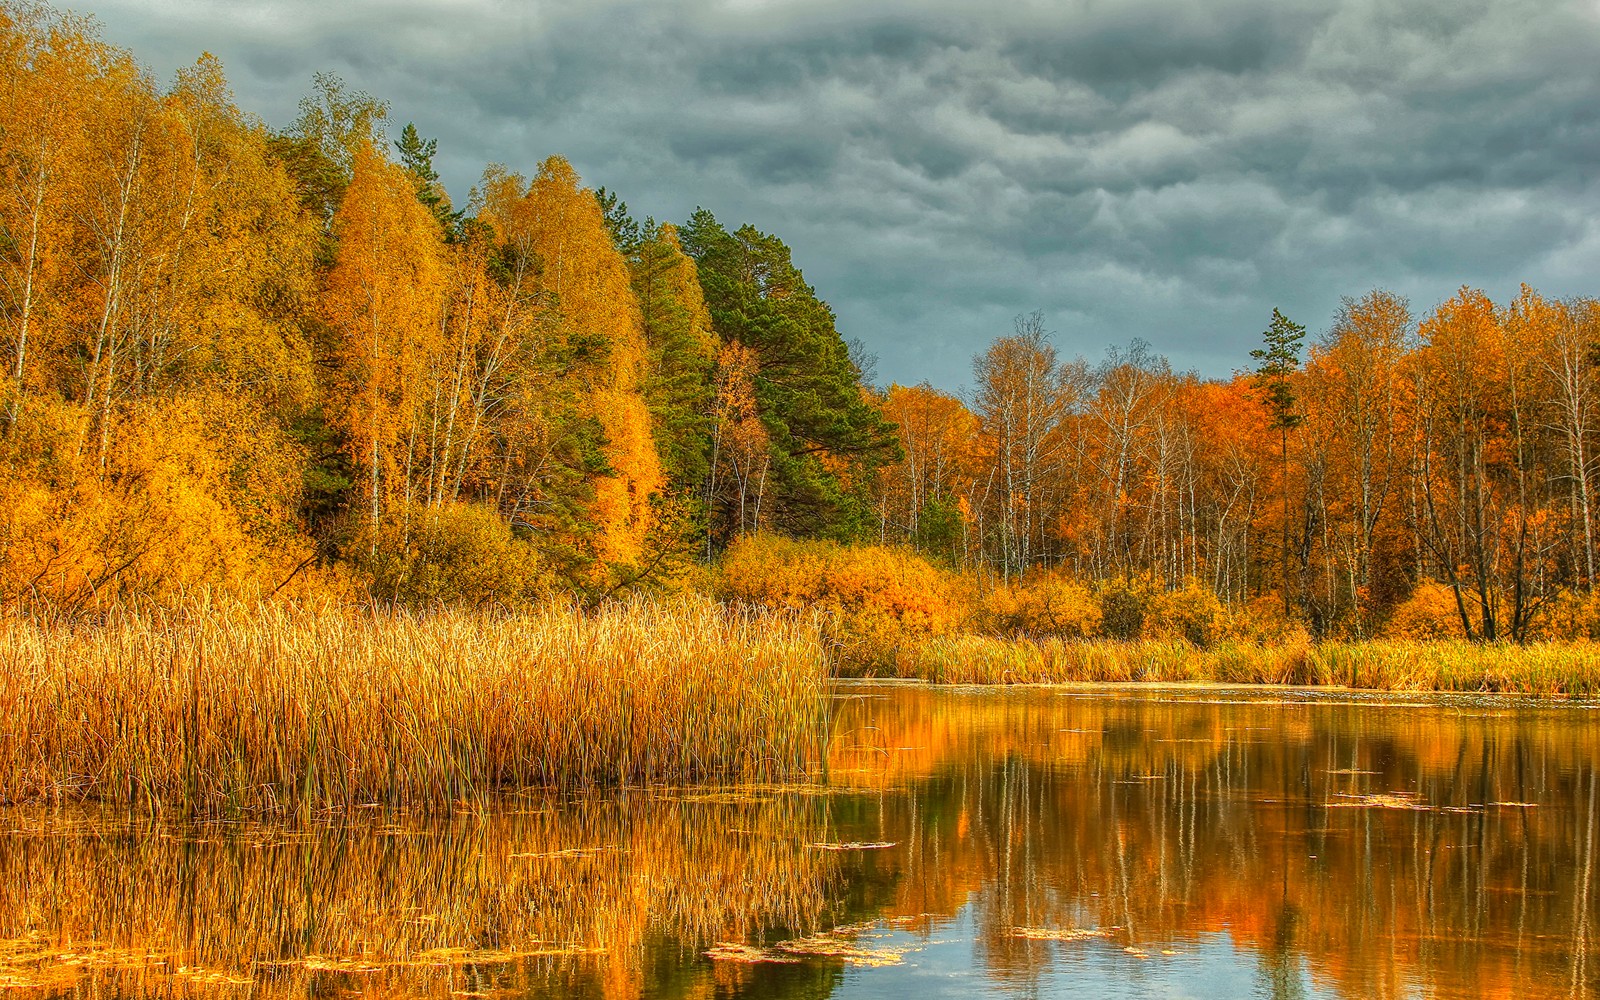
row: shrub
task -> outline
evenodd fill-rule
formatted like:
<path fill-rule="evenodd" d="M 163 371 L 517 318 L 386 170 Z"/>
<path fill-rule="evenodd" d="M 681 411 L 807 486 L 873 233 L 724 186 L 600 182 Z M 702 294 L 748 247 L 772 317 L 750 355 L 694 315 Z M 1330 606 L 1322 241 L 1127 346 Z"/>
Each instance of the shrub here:
<path fill-rule="evenodd" d="M 1455 596 L 1449 587 L 1426 578 L 1414 588 L 1411 596 L 1395 609 L 1383 632 L 1384 638 L 1425 641 L 1430 640 L 1466 638 L 1461 622 Z"/>
<path fill-rule="evenodd" d="M 921 557 L 909 550 L 876 546 L 845 547 L 829 542 L 803 542 L 765 534 L 752 534 L 739 539 L 726 551 L 718 567 L 717 593 L 722 599 L 773 609 L 819 611 L 827 617 L 829 634 L 846 664 L 878 669 L 892 664 L 898 647 L 946 632 L 955 620 L 952 581 Z"/>
<path fill-rule="evenodd" d="M 1190 578 L 1181 588 L 1159 592 L 1149 599 L 1145 615 L 1145 631 L 1152 636 L 1173 639 L 1182 639 L 1199 649 L 1209 649 L 1220 637 L 1226 616 L 1221 603 L 1214 593 Z"/>
<path fill-rule="evenodd" d="M 1310 634 L 1304 623 L 1290 617 L 1285 611 L 1281 594 L 1263 594 L 1230 609 L 1219 622 L 1220 630 L 1226 637 L 1257 645 L 1275 646 L 1282 645 L 1300 645 L 1310 642 Z"/>
<path fill-rule="evenodd" d="M 1092 592 L 1086 587 L 1057 574 L 1040 574 L 1018 583 L 997 585 L 978 600 L 975 624 L 981 631 L 997 634 L 1082 639 L 1098 634 L 1101 627 L 1101 609 Z"/>
<path fill-rule="evenodd" d="M 1120 580 L 1104 583 L 1098 594 L 1102 619 L 1102 632 L 1106 637 L 1123 641 L 1132 641 L 1140 638 L 1143 632 L 1149 597 L 1147 589 L 1137 581 Z"/>
<path fill-rule="evenodd" d="M 453 504 L 412 510 L 408 527 L 396 524 L 384 526 L 374 553 L 370 536 L 358 536 L 350 552 L 359 566 L 370 575 L 373 596 L 383 601 L 410 606 L 460 604 L 478 607 L 517 607 L 528 603 L 548 591 L 548 583 L 532 544 L 515 537 L 508 524 L 494 512 L 477 504 Z"/>
<path fill-rule="evenodd" d="M 1539 613 L 1530 627 L 1528 638 L 1534 641 L 1600 640 L 1600 594 L 1586 594 L 1563 588 Z"/>

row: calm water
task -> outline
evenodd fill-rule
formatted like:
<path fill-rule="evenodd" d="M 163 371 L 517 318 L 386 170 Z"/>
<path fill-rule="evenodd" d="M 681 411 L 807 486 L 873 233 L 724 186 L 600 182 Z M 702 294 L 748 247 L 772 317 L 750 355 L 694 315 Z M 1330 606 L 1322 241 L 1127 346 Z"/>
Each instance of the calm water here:
<path fill-rule="evenodd" d="M 643 793 L 553 803 L 531 798 L 447 821 L 377 815 L 325 823 L 172 825 L 87 812 L 0 811 L 0 988 L 22 986 L 22 995 L 297 997 L 373 996 L 934 997 L 986 993 L 1011 996 L 1324 997 L 1591 996 L 1600 986 L 1588 943 L 1600 910 L 1593 881 L 1600 734 L 1592 707 L 1495 699 L 1395 698 L 1205 690 L 979 692 L 864 685 L 839 688 L 828 767 L 803 787 Z"/>

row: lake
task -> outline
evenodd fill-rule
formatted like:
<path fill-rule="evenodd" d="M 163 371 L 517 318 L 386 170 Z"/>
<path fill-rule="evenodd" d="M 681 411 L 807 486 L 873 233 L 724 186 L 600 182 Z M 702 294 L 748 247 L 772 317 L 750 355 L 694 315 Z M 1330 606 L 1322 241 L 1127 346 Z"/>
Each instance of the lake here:
<path fill-rule="evenodd" d="M 630 790 L 576 798 L 517 797 L 441 819 L 364 809 L 351 816 L 183 823 L 84 808 L 0 810 L 0 985 L 24 996 L 859 997 L 1002 995 L 1021 997 L 1572 997 L 1600 992 L 1589 941 L 1600 912 L 1594 865 L 1600 735 L 1593 705 L 1509 699 L 1214 688 L 947 689 L 866 682 L 835 687 L 828 753 L 810 780 L 793 786 Z"/>

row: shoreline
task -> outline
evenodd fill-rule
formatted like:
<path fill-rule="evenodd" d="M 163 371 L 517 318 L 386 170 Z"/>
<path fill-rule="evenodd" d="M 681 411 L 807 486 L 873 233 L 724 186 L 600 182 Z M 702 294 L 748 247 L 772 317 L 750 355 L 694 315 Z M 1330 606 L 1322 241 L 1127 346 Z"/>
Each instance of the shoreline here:
<path fill-rule="evenodd" d="M 1321 694 L 1368 695 L 1375 705 L 1385 698 L 1500 699 L 1511 701 L 1537 701 L 1600 708 L 1600 696 L 1583 694 L 1485 690 L 1372 688 L 1344 685 L 1290 684 L 1204 680 L 1101 681 L 1087 680 L 1011 682 L 948 682 L 916 677 L 835 676 L 829 680 L 830 686 L 902 688 L 982 692 L 1050 692 L 1073 693 L 1210 692 L 1231 691 L 1264 693 L 1285 692 L 1312 695 Z"/>

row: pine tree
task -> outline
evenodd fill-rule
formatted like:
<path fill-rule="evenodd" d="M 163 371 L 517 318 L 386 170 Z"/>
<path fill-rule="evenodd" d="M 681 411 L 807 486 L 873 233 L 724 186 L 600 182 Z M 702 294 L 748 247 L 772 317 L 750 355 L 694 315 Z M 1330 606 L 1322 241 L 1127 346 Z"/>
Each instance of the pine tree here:
<path fill-rule="evenodd" d="M 747 225 L 730 234 L 707 210 L 699 209 L 679 233 L 685 252 L 695 259 L 717 337 L 723 345 L 738 343 L 755 353 L 754 396 L 772 448 L 771 525 L 794 535 L 846 540 L 874 533 L 875 524 L 866 490 L 874 468 L 899 456 L 894 426 L 886 420 L 861 383 L 861 374 L 836 328 L 833 310 L 818 297 L 792 262 L 790 250 L 781 240 Z"/>
<path fill-rule="evenodd" d="M 638 222 L 629 213 L 629 206 L 617 194 L 602 186 L 594 191 L 594 196 L 601 210 L 606 228 L 610 234 L 617 251 L 627 257 L 632 257 L 637 253 L 643 240 L 648 238 Z"/>
<path fill-rule="evenodd" d="M 1280 461 L 1282 504 L 1282 583 L 1285 614 L 1291 611 L 1289 579 L 1289 513 L 1287 464 L 1287 432 L 1301 425 L 1303 418 L 1296 408 L 1297 400 L 1290 378 L 1299 370 L 1301 348 L 1306 329 L 1285 316 L 1275 307 L 1268 328 L 1263 334 L 1264 347 L 1250 351 L 1257 364 L 1254 373 L 1254 383 L 1270 416 L 1269 429 L 1280 433 Z"/>
<path fill-rule="evenodd" d="M 432 138 L 422 140 L 413 122 L 407 123 L 402 130 L 401 138 L 393 144 L 401 157 L 401 165 L 414 181 L 417 198 L 436 218 L 447 235 L 454 234 L 462 214 L 452 210 L 451 202 L 440 181 L 439 175 L 432 163 L 437 151 L 437 140 Z"/>

